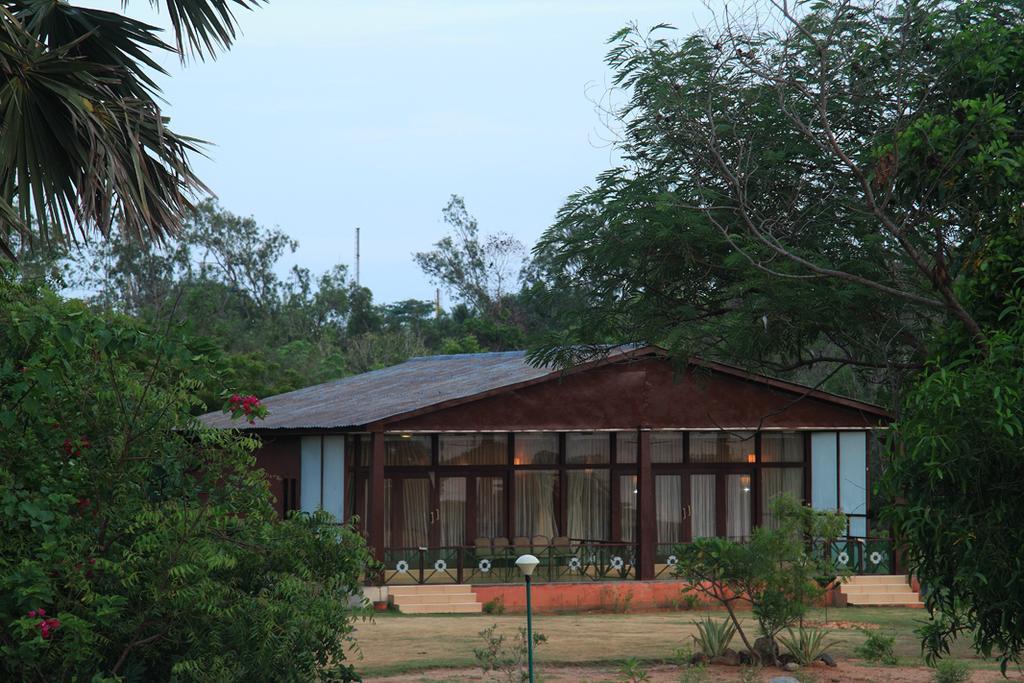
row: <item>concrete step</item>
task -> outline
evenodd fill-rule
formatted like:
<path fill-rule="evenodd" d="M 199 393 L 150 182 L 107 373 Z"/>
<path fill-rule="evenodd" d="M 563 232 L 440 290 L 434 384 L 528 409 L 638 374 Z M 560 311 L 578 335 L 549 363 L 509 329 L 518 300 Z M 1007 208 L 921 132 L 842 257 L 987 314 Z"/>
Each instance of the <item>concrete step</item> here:
<path fill-rule="evenodd" d="M 472 589 L 469 584 L 440 584 L 438 585 L 426 584 L 424 585 L 401 585 L 389 586 L 389 595 L 395 596 L 400 595 L 457 594 L 472 595 Z"/>
<path fill-rule="evenodd" d="M 482 605 L 478 602 L 450 603 L 442 605 L 438 604 L 425 604 L 403 605 L 399 608 L 402 613 L 409 614 L 426 614 L 449 613 L 478 613 L 482 612 Z"/>
<path fill-rule="evenodd" d="M 409 605 L 433 604 L 442 605 L 446 604 L 472 602 L 476 599 L 472 594 L 430 594 L 426 595 L 400 595 L 393 598 L 394 604 L 398 605 L 401 609 Z"/>
<path fill-rule="evenodd" d="M 886 593 L 891 592 L 900 593 L 907 592 L 914 593 L 909 585 L 905 583 L 891 584 L 880 584 L 844 584 L 842 587 L 843 592 L 849 594 L 869 592 L 882 592 Z"/>
<path fill-rule="evenodd" d="M 855 575 L 850 577 L 846 585 L 875 584 L 900 583 L 907 583 L 906 577 L 902 575 Z"/>
<path fill-rule="evenodd" d="M 895 604 L 899 605 L 920 603 L 920 599 L 918 595 L 912 592 L 907 594 L 879 593 L 866 593 L 847 596 L 847 604 L 862 605 L 866 604 L 881 605 Z"/>

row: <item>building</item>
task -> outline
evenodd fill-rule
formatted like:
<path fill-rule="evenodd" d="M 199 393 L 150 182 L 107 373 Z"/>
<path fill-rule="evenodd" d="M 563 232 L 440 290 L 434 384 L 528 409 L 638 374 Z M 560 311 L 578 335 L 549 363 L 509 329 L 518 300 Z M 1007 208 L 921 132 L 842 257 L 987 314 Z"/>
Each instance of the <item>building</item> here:
<path fill-rule="evenodd" d="M 673 564 L 672 547 L 701 536 L 747 537 L 755 526 L 773 524 L 768 502 L 785 491 L 817 508 L 842 510 L 848 516 L 849 552 L 839 553 L 862 567 L 873 531 L 868 506 L 870 431 L 886 424 L 890 416 L 880 407 L 696 358 L 678 368 L 656 347 L 618 350 L 566 372 L 529 366 L 524 352 L 433 356 L 264 399 L 270 415 L 254 426 L 238 425 L 220 413 L 203 416 L 210 426 L 252 429 L 264 439 L 256 461 L 268 474 L 280 513 L 322 508 L 345 520 L 354 516 L 385 569 L 384 581 L 501 581 L 511 566 L 507 559 L 527 547 L 544 559 L 548 578 L 656 578 Z"/>

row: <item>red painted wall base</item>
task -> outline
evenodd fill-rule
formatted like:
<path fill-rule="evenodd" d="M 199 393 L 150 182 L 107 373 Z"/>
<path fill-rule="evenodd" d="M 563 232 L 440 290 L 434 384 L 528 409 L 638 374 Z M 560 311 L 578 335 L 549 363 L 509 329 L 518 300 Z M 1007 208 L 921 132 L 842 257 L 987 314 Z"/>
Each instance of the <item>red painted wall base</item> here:
<path fill-rule="evenodd" d="M 687 598 L 682 592 L 684 581 L 653 581 L 592 582 L 586 583 L 535 583 L 532 588 L 532 605 L 535 612 L 546 613 L 595 610 L 611 612 L 669 610 L 685 609 L 688 605 Z M 525 584 L 507 584 L 502 585 L 473 585 L 473 591 L 483 605 L 500 597 L 507 612 L 525 612 Z M 716 605 L 700 602 L 702 609 Z"/>

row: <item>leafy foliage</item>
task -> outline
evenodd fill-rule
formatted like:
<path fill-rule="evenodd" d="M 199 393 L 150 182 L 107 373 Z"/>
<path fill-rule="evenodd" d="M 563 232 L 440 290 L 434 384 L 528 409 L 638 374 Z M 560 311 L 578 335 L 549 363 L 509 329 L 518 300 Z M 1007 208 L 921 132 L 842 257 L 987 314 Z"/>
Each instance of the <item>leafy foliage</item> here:
<path fill-rule="evenodd" d="M 795 633 L 791 628 L 787 630 L 787 635 L 778 635 L 778 640 L 801 666 L 808 666 L 816 661 L 834 645 L 835 641 L 825 641 L 829 634 L 825 629 L 806 628 L 801 625 Z"/>
<path fill-rule="evenodd" d="M 505 635 L 497 632 L 497 623 L 478 633 L 485 643 L 483 647 L 474 649 L 474 656 L 484 675 L 494 677 L 487 680 L 498 680 L 510 683 L 522 683 L 530 679 L 527 666 L 528 650 L 528 636 L 525 628 L 519 628 L 515 639 L 509 644 L 505 644 Z M 541 633 L 533 632 L 533 645 L 535 649 L 547 641 L 547 637 Z"/>
<path fill-rule="evenodd" d="M 123 237 L 162 240 L 175 232 L 196 194 L 206 189 L 192 170 L 189 157 L 200 149 L 200 141 L 171 131 L 160 107 L 160 89 L 153 76 L 167 74 L 152 53 L 190 51 L 201 58 L 231 46 L 237 25 L 232 8 L 254 8 L 260 0 L 165 0 L 177 45 L 164 42 L 155 27 L 122 14 L 60 2 L 8 0 L 0 4 L 0 110 L 3 121 L 3 143 L 0 147 L 0 251 L 12 257 L 11 233 L 46 243 L 86 238 L 92 231 L 107 236 L 117 215 Z"/>
<path fill-rule="evenodd" d="M 970 679 L 971 673 L 969 668 L 965 663 L 952 659 L 941 659 L 936 664 L 932 679 L 934 683 L 965 683 Z"/>
<path fill-rule="evenodd" d="M 218 369 L 206 346 L 172 333 L 162 334 L 121 316 L 101 316 L 33 284 L 17 284 L 4 272 L 0 278 L 0 505 L 0 678 L 7 680 L 307 680 L 351 675 L 345 663 L 354 613 L 349 606 L 369 557 L 360 536 L 323 514 L 276 521 L 264 474 L 253 465 L 256 441 L 234 432 L 203 429 L 190 415 L 205 384 L 218 382 Z"/>
<path fill-rule="evenodd" d="M 730 619 L 714 620 L 709 617 L 705 617 L 700 620 L 693 622 L 697 629 L 697 634 L 692 636 L 695 644 L 700 651 L 709 658 L 723 656 L 730 645 L 736 633 L 736 627 Z"/>
<path fill-rule="evenodd" d="M 755 528 L 749 541 L 741 543 L 722 538 L 702 538 L 674 550 L 678 560 L 674 573 L 688 582 L 687 591 L 710 597 L 727 609 L 732 624 L 749 651 L 758 656 L 735 611 L 736 603 L 749 603 L 761 633 L 771 644 L 779 632 L 800 620 L 808 608 L 824 592 L 816 579 L 836 575 L 836 569 L 823 553 L 815 551 L 815 542 L 823 540 L 827 543 L 845 532 L 845 517 L 839 513 L 819 512 L 803 506 L 789 496 L 781 496 L 772 502 L 773 515 L 778 522 L 777 528 Z"/>
<path fill-rule="evenodd" d="M 890 665 L 898 664 L 898 660 L 894 652 L 895 635 L 872 630 L 863 630 L 862 632 L 865 636 L 865 642 L 855 648 L 854 653 L 869 662 Z"/>

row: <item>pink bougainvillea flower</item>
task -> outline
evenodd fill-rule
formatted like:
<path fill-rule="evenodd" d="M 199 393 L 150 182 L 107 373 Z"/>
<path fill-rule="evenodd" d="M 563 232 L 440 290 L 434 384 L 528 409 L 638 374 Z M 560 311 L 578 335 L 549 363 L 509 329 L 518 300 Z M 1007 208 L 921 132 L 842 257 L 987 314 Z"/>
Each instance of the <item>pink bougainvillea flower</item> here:
<path fill-rule="evenodd" d="M 35 610 L 30 610 L 27 614 L 27 616 L 31 618 L 35 618 L 37 615 L 37 611 Z"/>

